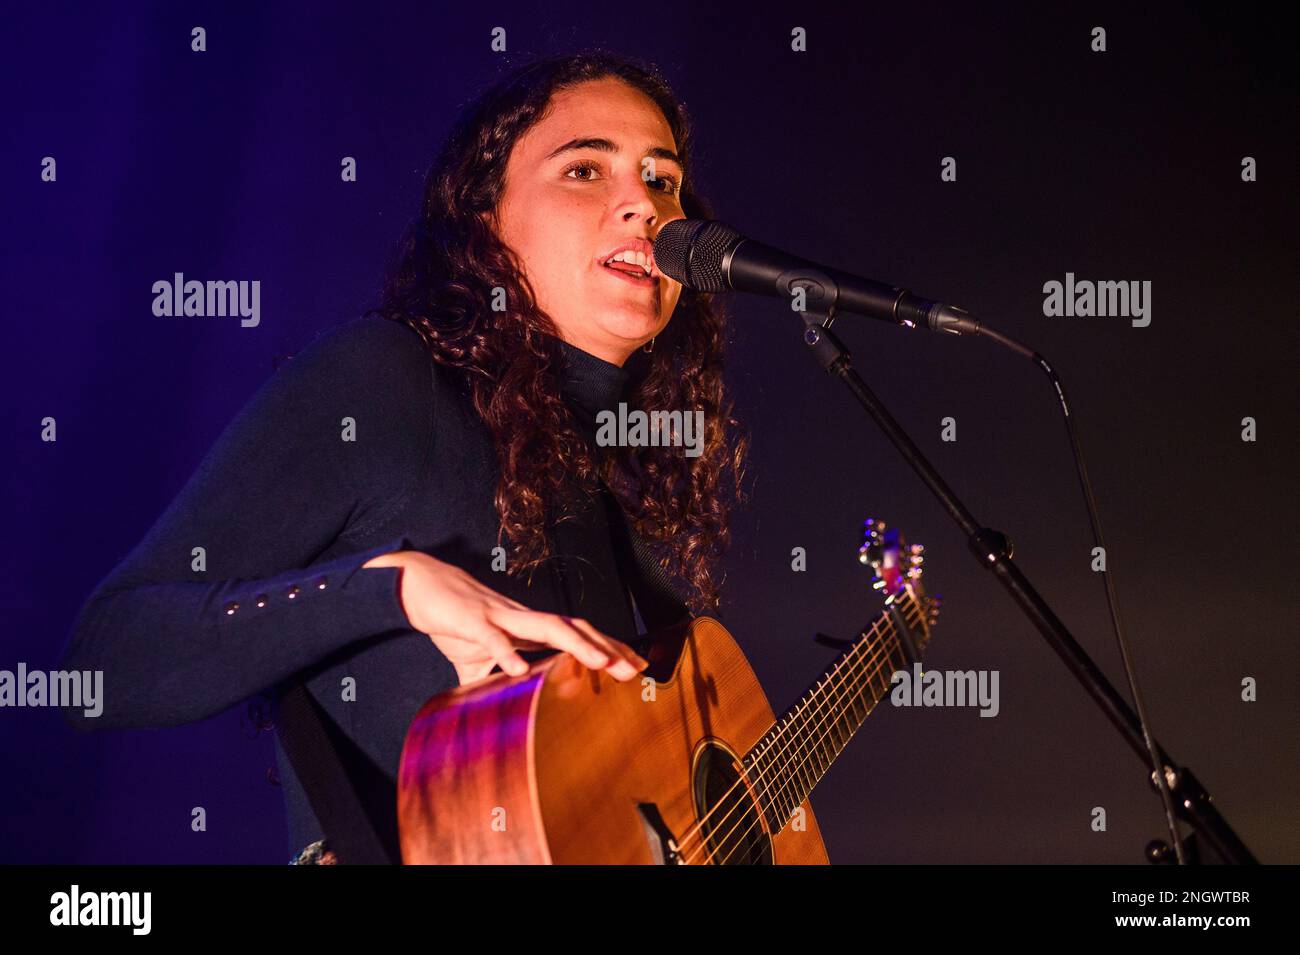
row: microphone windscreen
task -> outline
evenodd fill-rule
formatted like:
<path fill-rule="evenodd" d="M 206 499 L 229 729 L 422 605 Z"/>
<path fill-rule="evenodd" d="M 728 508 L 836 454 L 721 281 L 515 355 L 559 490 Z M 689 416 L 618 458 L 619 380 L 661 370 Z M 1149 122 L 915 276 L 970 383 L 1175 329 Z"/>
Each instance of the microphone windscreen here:
<path fill-rule="evenodd" d="M 687 287 L 700 292 L 719 292 L 729 288 L 722 266 L 725 254 L 743 239 L 738 232 L 716 221 L 683 219 L 667 222 L 661 228 L 654 242 L 655 263 L 660 272 Z"/>

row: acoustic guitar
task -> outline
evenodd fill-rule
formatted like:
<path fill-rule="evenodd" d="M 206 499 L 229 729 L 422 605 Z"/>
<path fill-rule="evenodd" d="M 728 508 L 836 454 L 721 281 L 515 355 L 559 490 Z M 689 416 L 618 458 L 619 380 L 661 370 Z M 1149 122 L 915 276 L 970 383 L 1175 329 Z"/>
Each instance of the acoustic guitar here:
<path fill-rule="evenodd" d="M 938 615 L 938 599 L 925 596 L 922 586 L 923 547 L 907 545 L 881 521 L 867 521 L 859 559 L 875 571 L 873 587 L 883 594 L 884 609 L 851 641 L 818 640 L 845 648 L 802 697 L 777 720 L 744 654 L 722 624 L 706 615 L 688 620 L 650 639 L 645 672 L 624 684 L 559 652 L 539 661 L 520 677 L 498 673 L 430 699 L 408 728 L 399 770 L 397 815 L 404 864 L 824 864 L 829 861 L 808 796 L 878 702 L 890 694 L 892 673 L 919 660 Z"/>

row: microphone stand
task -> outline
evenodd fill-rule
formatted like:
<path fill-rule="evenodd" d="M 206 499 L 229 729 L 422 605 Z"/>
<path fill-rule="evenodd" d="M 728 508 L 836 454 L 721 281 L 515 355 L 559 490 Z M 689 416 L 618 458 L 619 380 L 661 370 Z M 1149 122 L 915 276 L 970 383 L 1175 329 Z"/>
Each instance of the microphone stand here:
<path fill-rule="evenodd" d="M 976 559 L 995 576 L 1147 767 L 1152 788 L 1159 788 L 1139 722 L 1133 712 L 1012 560 L 1012 546 L 1005 534 L 983 526 L 961 502 L 852 366 L 850 354 L 830 330 L 834 308 L 827 312 L 801 311 L 805 323 L 804 342 L 823 369 L 841 379 L 964 533 Z M 1219 813 L 1207 791 L 1187 767 L 1180 767 L 1159 744 L 1155 744 L 1177 815 L 1205 839 L 1230 864 L 1258 864 L 1256 859 Z M 1171 849 L 1157 840 L 1146 848 L 1151 862 L 1170 862 Z"/>

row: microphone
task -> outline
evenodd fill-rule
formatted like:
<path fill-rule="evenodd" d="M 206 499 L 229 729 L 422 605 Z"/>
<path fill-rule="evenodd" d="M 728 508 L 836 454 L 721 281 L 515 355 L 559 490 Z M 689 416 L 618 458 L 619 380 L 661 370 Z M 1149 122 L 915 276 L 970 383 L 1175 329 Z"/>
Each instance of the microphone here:
<path fill-rule="evenodd" d="M 978 334 L 981 325 L 961 308 L 921 298 L 910 291 L 816 264 L 747 238 L 722 223 L 709 220 L 680 219 L 667 222 L 661 228 L 654 242 L 654 260 L 661 273 L 698 292 L 738 291 L 792 299 L 800 287 L 804 290 L 804 310 L 831 315 L 844 311 L 910 328 L 919 327 L 956 334 Z"/>

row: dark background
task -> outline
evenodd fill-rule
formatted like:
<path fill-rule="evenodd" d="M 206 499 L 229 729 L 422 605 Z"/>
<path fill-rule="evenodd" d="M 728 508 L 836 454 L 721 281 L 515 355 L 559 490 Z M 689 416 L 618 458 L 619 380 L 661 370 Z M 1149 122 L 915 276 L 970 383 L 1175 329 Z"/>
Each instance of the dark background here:
<path fill-rule="evenodd" d="M 770 244 L 960 304 L 1051 357 L 1073 396 L 1153 728 L 1175 757 L 1195 769 L 1244 840 L 1264 862 L 1299 862 L 1295 584 L 1296 154 L 1294 55 L 1279 27 L 1255 13 L 1087 7 L 1073 12 L 923 7 L 907 10 L 654 4 L 339 5 L 157 3 L 10 7 L 0 59 L 6 101 L 4 171 L 6 529 L 2 669 L 55 667 L 80 602 L 141 537 L 280 356 L 373 304 L 385 260 L 418 201 L 423 174 L 453 115 L 508 62 L 488 49 L 491 27 L 506 27 L 511 58 L 600 45 L 658 63 L 697 122 L 696 174 L 721 220 Z M 1140 765 L 1006 596 L 969 556 L 964 540 L 842 388 L 800 353 L 799 326 L 777 301 L 731 299 L 729 379 L 753 438 L 753 503 L 736 517 L 723 612 L 780 711 L 832 657 L 810 634 L 856 632 L 877 606 L 856 556 L 861 520 L 879 514 L 929 548 L 928 582 L 946 601 L 929 666 L 1000 671 L 1001 715 L 985 720 L 973 709 L 880 709 L 813 796 L 832 862 L 1134 862 L 1164 824 Z M 284 862 L 285 830 L 269 735 L 250 736 L 241 706 L 213 720 L 174 729 L 75 735 L 53 710 L 0 710 L 0 862 Z M 985 341 L 924 335 L 843 317 L 837 325 L 864 374 L 980 519 L 1013 535 L 1019 563 L 1114 682 L 1123 683 L 1064 430 L 1053 395 L 1035 367 Z M 150 285 L 178 270 L 193 278 L 262 280 L 262 325 L 245 330 L 235 318 L 154 318 Z M 1153 320 L 1043 317 L 1042 284 L 1077 278 L 1152 281 Z M 339 181 L 340 157 L 357 157 L 359 182 Z M 189 52 L 192 26 L 208 28 L 208 53 Z M 809 53 L 789 51 L 792 26 L 807 27 Z M 43 416 L 58 418 L 58 444 L 38 440 Z M 941 156 L 957 157 L 958 182 L 939 181 Z M 57 157 L 58 183 L 40 182 L 40 159 Z M 190 832 L 190 808 L 207 807 L 208 832 Z M 943 416 L 958 418 L 958 442 L 938 440 Z M 1090 29 L 1107 28 L 1108 52 L 1090 53 Z M 1241 157 L 1258 159 L 1259 182 L 1241 182 Z M 791 572 L 792 547 L 808 549 L 808 572 Z M 1093 806 L 1107 808 L 1108 832 L 1090 831 Z M 1257 418 L 1258 442 L 1240 440 L 1242 417 Z M 1259 702 L 1239 700 L 1245 676 L 1258 680 Z"/>

